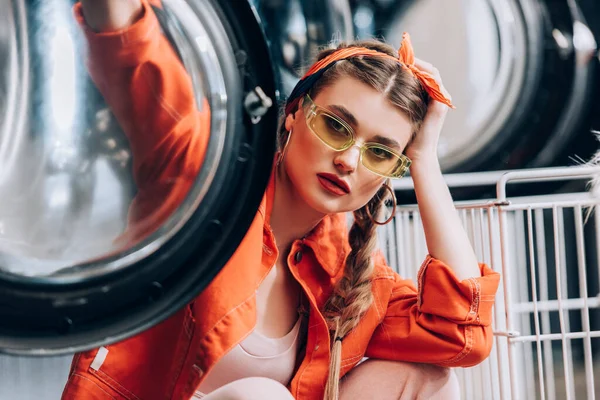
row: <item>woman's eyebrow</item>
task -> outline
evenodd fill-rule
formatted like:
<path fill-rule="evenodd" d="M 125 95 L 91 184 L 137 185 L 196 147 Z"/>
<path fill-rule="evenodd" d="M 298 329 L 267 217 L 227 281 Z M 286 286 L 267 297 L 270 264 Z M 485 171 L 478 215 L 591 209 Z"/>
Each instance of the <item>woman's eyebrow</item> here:
<path fill-rule="evenodd" d="M 356 128 L 358 127 L 358 122 L 356 118 L 354 116 L 348 109 L 343 106 L 339 105 L 330 105 L 329 108 L 336 111 L 339 115 L 337 115 L 341 117 L 345 120 L 344 121 Z"/>
<path fill-rule="evenodd" d="M 403 149 L 399 142 L 391 138 L 379 135 L 373 136 L 373 140 L 377 142 L 393 149 L 399 150 Z"/>

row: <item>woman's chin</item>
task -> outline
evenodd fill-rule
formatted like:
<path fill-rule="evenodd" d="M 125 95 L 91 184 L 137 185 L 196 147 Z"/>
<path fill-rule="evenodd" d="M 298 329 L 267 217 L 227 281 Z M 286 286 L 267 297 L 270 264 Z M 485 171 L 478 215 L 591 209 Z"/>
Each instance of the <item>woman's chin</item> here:
<path fill-rule="evenodd" d="M 330 214 L 343 213 L 353 211 L 349 202 L 349 198 L 340 197 L 336 198 L 332 198 L 325 194 L 317 194 L 310 197 L 306 203 L 313 209 L 317 212 L 326 215 Z"/>

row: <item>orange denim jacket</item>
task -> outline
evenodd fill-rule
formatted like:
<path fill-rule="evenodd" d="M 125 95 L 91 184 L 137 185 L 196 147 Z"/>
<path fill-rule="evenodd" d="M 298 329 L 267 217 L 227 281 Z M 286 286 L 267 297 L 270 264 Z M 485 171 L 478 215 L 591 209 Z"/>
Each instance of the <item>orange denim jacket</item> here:
<path fill-rule="evenodd" d="M 278 251 L 268 222 L 275 186 L 272 178 L 260 207 L 246 235 L 234 254 L 222 270 L 194 302 L 163 322 L 132 338 L 104 347 L 102 357 L 97 350 L 75 354 L 63 397 L 69 400 L 128 399 L 189 399 L 204 377 L 221 357 L 251 332 L 256 322 L 256 290 L 278 258 Z M 490 352 L 493 338 L 491 328 L 492 307 L 500 276 L 485 265 L 480 265 L 481 277 L 458 281 L 450 267 L 429 256 L 422 265 L 418 275 L 418 290 L 412 281 L 403 279 L 386 265 L 383 257 L 377 255 L 372 287 L 374 302 L 358 325 L 342 342 L 342 376 L 364 357 L 430 363 L 446 366 L 472 366 L 484 360 Z M 90 42 L 91 74 L 118 117 L 128 117 L 124 127 L 132 144 L 136 183 L 144 185 L 144 176 L 195 176 L 206 140 L 189 136 L 210 134 L 206 114 L 197 112 L 186 73 L 160 30 L 154 14 L 146 2 L 144 16 L 132 26 L 121 32 L 96 34 L 86 29 L 80 7 L 75 6 L 75 13 Z M 330 359 L 330 334 L 321 310 L 335 283 L 342 276 L 344 262 L 349 250 L 345 215 L 333 215 L 325 218 L 308 237 L 294 242 L 287 260 L 291 272 L 301 286 L 307 299 L 308 321 L 305 343 L 298 355 L 297 368 L 288 388 L 297 400 L 322 400 Z M 156 208 L 164 196 L 176 198 L 185 194 L 190 182 L 174 185 L 159 197 L 156 191 L 141 204 L 153 201 Z M 145 206 L 140 211 L 135 200 L 131 212 L 141 216 L 153 207 Z M 166 163 L 160 154 L 177 154 L 177 163 Z M 174 199 L 169 207 L 160 207 L 164 216 L 178 204 Z M 136 217 L 129 220 L 131 231 L 143 232 L 136 227 Z M 135 131 L 144 133 L 143 141 L 135 137 Z"/>

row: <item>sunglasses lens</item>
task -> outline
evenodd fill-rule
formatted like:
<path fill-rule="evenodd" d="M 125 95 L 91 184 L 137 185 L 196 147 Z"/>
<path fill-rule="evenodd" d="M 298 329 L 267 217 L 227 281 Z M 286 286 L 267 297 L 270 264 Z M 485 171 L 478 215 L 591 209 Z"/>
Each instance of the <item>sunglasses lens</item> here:
<path fill-rule="evenodd" d="M 374 144 L 366 146 L 363 151 L 362 161 L 365 167 L 378 174 L 389 177 L 396 178 L 402 177 L 407 172 L 411 162 L 405 155 L 398 155 L 385 147 Z"/>
<path fill-rule="evenodd" d="M 310 122 L 310 126 L 315 134 L 326 144 L 336 150 L 342 150 L 351 145 L 353 137 L 349 128 L 337 118 L 325 112 L 317 112 Z"/>

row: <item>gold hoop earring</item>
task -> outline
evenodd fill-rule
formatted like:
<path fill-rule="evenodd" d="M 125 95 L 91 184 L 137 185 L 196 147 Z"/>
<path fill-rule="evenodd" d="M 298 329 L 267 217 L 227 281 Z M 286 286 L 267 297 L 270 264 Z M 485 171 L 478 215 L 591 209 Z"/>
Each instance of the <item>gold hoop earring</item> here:
<path fill-rule="evenodd" d="M 394 219 L 396 212 L 397 200 L 395 196 L 395 194 L 391 186 L 387 182 L 382 185 L 382 187 L 383 187 L 390 193 L 392 201 L 393 207 L 391 215 L 388 219 L 383 222 L 376 221 L 373 216 L 372 216 L 368 206 L 366 207 L 366 211 L 368 216 L 374 224 L 381 226 L 386 225 Z"/>
<path fill-rule="evenodd" d="M 277 166 L 279 166 L 283 160 L 289 143 L 292 132 L 291 128 L 286 138 L 285 142 L 281 151 L 278 158 L 277 162 Z"/>

